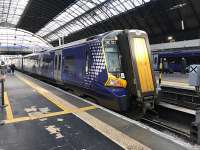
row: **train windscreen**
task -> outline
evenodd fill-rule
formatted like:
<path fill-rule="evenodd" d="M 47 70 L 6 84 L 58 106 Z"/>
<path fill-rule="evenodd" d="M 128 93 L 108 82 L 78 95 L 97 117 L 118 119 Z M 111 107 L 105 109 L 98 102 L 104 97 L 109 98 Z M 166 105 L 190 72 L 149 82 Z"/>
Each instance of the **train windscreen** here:
<path fill-rule="evenodd" d="M 121 64 L 121 58 L 120 58 L 121 56 L 117 45 L 116 40 L 106 40 L 105 42 L 104 40 L 104 45 L 105 55 L 107 66 L 108 72 L 114 74 L 112 75 L 116 75 L 119 76 L 122 71 Z"/>
<path fill-rule="evenodd" d="M 132 44 L 132 51 L 133 55 L 131 56 L 135 56 L 136 63 L 138 71 L 138 74 L 140 82 L 142 92 L 149 92 L 154 91 L 154 87 L 152 73 L 150 63 L 149 54 L 148 56 L 148 51 L 146 43 L 145 38 L 135 38 L 135 37 L 130 39 Z"/>

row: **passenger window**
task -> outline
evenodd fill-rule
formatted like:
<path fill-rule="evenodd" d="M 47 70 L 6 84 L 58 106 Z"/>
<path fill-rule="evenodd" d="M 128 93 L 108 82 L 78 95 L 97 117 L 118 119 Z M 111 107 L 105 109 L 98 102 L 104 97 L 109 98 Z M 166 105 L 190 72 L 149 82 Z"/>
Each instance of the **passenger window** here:
<path fill-rule="evenodd" d="M 51 60 L 50 56 L 45 54 L 44 56 L 43 54 L 43 67 L 47 69 L 48 69 L 49 65 L 50 67 Z"/>
<path fill-rule="evenodd" d="M 76 68 L 75 64 L 75 60 L 74 56 L 65 56 L 64 61 L 64 71 L 70 73 L 75 73 L 75 68 Z"/>

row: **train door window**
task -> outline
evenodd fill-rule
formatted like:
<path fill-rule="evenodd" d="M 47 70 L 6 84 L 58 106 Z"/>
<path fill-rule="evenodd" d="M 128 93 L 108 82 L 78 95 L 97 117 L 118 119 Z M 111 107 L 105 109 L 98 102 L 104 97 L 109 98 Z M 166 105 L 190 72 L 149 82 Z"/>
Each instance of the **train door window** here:
<path fill-rule="evenodd" d="M 55 59 L 54 59 L 55 61 L 54 65 L 55 63 L 54 67 L 55 65 L 55 70 L 57 70 L 57 55 L 55 55 Z"/>
<path fill-rule="evenodd" d="M 61 68 L 61 53 L 58 57 L 58 70 L 62 69 Z"/>

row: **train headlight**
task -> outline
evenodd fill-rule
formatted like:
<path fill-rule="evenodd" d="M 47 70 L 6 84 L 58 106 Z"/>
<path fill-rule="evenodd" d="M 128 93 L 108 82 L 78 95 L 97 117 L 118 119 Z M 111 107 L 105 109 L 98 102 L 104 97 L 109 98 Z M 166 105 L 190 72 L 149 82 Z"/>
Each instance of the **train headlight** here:
<path fill-rule="evenodd" d="M 126 88 L 127 84 L 126 80 L 119 78 L 116 77 L 110 73 L 108 75 L 108 79 L 106 83 L 105 82 L 105 86 L 117 87 Z"/>

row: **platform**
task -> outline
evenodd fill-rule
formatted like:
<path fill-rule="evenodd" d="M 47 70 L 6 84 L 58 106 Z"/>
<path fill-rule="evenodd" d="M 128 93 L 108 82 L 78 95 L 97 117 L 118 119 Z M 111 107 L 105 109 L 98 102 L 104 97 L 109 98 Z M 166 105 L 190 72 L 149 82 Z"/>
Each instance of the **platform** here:
<path fill-rule="evenodd" d="M 162 74 L 162 77 L 161 86 L 170 87 L 180 88 L 182 89 L 195 90 L 195 87 L 189 85 L 188 82 L 188 76 L 190 75 L 186 74 L 178 73 L 173 73 L 171 74 Z M 155 72 L 157 83 L 159 79 L 159 73 L 157 72 Z"/>
<path fill-rule="evenodd" d="M 72 94 L 18 72 L 13 76 L 7 76 L 5 84 L 5 99 L 7 106 L 5 110 L 1 110 L 1 118 L 4 118 L 4 125 L 0 125 L 0 149 L 7 150 L 15 149 L 16 150 L 52 150 L 56 149 L 63 150 L 77 149 L 82 150 L 96 149 L 103 150 L 101 149 L 115 150 L 119 149 L 140 150 L 147 150 L 151 149 L 156 150 L 170 150 L 199 149 L 199 146 L 191 145 L 179 139 L 146 126 L 139 122 L 130 119 L 92 103 L 85 100 Z"/>

